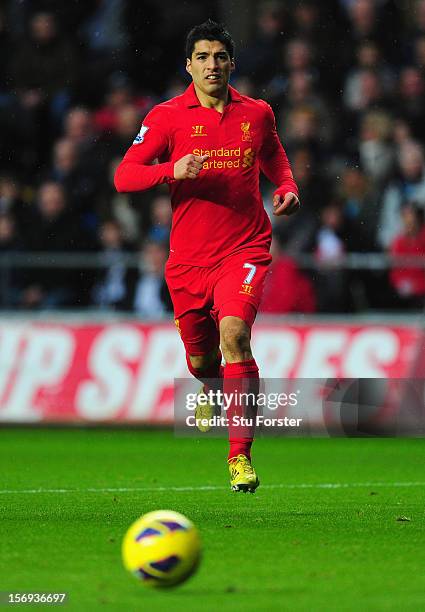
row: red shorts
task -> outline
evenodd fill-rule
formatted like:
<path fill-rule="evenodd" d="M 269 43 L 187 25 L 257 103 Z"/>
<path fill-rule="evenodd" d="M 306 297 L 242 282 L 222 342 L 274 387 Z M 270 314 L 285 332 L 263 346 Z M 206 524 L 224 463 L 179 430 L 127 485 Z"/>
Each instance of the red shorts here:
<path fill-rule="evenodd" d="M 173 303 L 176 325 L 189 355 L 204 355 L 219 345 L 218 323 L 224 316 L 237 316 L 246 322 L 249 327 L 253 325 L 260 302 L 267 270 L 272 258 L 268 251 L 257 249 L 247 249 L 242 252 L 227 257 L 215 267 L 199 267 L 166 262 L 165 277 Z"/>

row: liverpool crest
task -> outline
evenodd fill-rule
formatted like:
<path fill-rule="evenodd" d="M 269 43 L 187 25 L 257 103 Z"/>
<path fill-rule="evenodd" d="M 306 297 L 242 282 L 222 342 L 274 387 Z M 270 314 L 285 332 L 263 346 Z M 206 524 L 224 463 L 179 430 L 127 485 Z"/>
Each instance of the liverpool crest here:
<path fill-rule="evenodd" d="M 250 130 L 250 122 L 242 122 L 241 124 L 242 136 L 242 140 L 245 141 L 252 141 L 252 136 Z"/>

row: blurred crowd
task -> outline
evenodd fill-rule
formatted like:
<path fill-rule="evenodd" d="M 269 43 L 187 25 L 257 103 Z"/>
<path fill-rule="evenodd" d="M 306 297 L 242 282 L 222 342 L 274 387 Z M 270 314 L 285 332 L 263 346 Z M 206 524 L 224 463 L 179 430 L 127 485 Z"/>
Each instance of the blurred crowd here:
<path fill-rule="evenodd" d="M 0 267 L 0 307 L 23 309 L 91 307 L 135 312 L 146 318 L 165 316 L 173 310 L 163 276 L 171 222 L 171 210 L 167 188 L 129 195 L 117 194 L 113 185 L 114 169 L 138 132 L 144 116 L 153 105 L 183 92 L 189 82 L 185 72 L 184 43 L 187 30 L 209 17 L 221 20 L 218 2 L 173 1 L 97 0 L 62 2 L 56 0 L 2 0 L 0 8 L 0 256 L 24 252 L 57 253 L 97 252 L 105 264 L 103 268 Z M 275 112 L 279 134 L 290 159 L 301 196 L 302 212 L 290 218 L 274 219 L 273 263 L 266 285 L 262 310 L 271 313 L 302 312 L 357 312 L 372 309 L 423 308 L 425 299 L 425 268 L 398 265 L 350 270 L 339 265 L 349 253 L 382 253 L 420 257 L 425 254 L 425 0 L 275 0 L 245 4 L 252 17 L 244 45 L 236 40 L 236 69 L 231 83 L 242 93 L 269 101 Z M 273 187 L 265 181 L 262 186 L 265 205 L 270 213 Z M 135 254 L 138 264 L 128 267 L 126 255 Z M 314 264 L 303 265 L 303 255 Z"/>

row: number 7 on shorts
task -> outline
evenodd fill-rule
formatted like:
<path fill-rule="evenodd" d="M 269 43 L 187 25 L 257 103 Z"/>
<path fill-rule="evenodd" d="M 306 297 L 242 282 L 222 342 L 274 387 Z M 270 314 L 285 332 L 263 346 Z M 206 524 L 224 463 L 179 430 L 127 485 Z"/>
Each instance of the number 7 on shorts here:
<path fill-rule="evenodd" d="M 246 276 L 243 282 L 246 284 L 251 284 L 257 269 L 255 265 L 248 263 L 243 263 L 243 268 L 249 269 L 249 271 Z"/>

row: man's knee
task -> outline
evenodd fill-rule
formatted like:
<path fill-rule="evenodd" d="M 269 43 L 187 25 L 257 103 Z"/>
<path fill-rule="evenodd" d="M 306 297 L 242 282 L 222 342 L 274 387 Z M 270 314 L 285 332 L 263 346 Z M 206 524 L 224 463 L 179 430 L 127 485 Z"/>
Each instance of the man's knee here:
<path fill-rule="evenodd" d="M 237 317 L 224 317 L 220 324 L 220 341 L 222 350 L 227 362 L 228 358 L 226 356 L 233 356 L 237 355 L 245 359 L 247 355 L 251 353 L 250 342 L 250 329 L 246 323 L 241 319 Z"/>
<path fill-rule="evenodd" d="M 192 367 L 196 370 L 202 371 L 207 369 L 214 363 L 219 359 L 219 348 L 217 347 L 210 352 L 204 355 L 195 355 L 197 356 L 188 355 L 189 360 Z"/>

